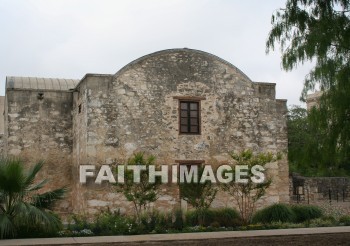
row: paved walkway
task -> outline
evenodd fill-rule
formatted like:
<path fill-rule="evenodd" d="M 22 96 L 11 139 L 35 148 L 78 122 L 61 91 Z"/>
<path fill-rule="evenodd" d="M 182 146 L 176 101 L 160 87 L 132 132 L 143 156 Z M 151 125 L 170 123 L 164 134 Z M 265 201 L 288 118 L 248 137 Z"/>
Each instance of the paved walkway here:
<path fill-rule="evenodd" d="M 0 245 L 87 245 L 136 245 L 140 244 L 145 245 L 165 245 L 163 244 L 174 245 L 232 245 L 239 242 L 244 238 L 245 245 L 255 245 L 258 241 L 260 245 L 280 245 L 281 239 L 286 238 L 284 245 L 310 245 L 310 242 L 315 242 L 315 245 L 350 245 L 350 227 L 322 227 L 320 228 L 283 229 L 275 230 L 238 231 L 189 233 L 169 234 L 156 234 L 125 236 L 110 236 L 88 237 L 51 238 L 27 239 L 0 240 Z M 298 239 L 299 243 L 294 242 L 288 238 Z M 335 237 L 341 237 L 342 241 L 337 242 Z M 316 243 L 317 238 L 321 239 L 320 243 Z M 310 236 L 314 237 L 315 239 L 308 238 Z M 340 242 L 346 242 L 349 244 L 344 244 Z M 270 243 L 263 244 L 264 241 Z"/>

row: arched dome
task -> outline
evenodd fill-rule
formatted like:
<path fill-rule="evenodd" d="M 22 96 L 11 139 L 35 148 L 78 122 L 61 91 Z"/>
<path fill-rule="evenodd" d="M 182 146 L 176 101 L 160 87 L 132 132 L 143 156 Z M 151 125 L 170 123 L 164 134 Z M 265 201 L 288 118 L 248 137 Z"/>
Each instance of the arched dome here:
<path fill-rule="evenodd" d="M 252 81 L 248 76 L 235 66 L 229 62 L 215 55 L 211 54 L 210 53 L 198 50 L 185 48 L 178 48 L 174 49 L 168 49 L 159 51 L 146 55 L 143 56 L 129 63 L 122 68 L 117 72 L 114 74 L 114 78 L 121 74 L 125 71 L 141 63 L 146 62 L 151 59 L 158 58 L 156 57 L 172 56 L 175 54 L 183 53 L 188 55 L 192 55 L 195 56 L 195 55 L 204 57 L 208 59 L 209 60 L 214 60 L 224 64 L 228 66 L 233 69 L 248 81 L 252 82 Z"/>

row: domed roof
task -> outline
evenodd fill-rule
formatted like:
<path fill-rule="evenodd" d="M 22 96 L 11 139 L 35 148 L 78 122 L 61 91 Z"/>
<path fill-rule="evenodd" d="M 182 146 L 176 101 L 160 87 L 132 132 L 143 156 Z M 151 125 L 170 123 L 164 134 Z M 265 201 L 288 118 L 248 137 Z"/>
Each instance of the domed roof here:
<path fill-rule="evenodd" d="M 117 72 L 116 72 L 114 76 L 117 76 L 130 68 L 135 65 L 143 62 L 146 60 L 157 57 L 158 56 L 160 57 L 166 55 L 170 55 L 178 53 L 187 53 L 197 55 L 195 54 L 210 58 L 211 59 L 216 60 L 234 69 L 235 70 L 248 80 L 252 82 L 252 80 L 245 74 L 239 69 L 235 66 L 227 61 L 215 55 L 202 51 L 193 49 L 183 48 L 177 48 L 175 49 L 168 49 L 155 52 L 141 57 L 129 63 L 122 68 Z"/>

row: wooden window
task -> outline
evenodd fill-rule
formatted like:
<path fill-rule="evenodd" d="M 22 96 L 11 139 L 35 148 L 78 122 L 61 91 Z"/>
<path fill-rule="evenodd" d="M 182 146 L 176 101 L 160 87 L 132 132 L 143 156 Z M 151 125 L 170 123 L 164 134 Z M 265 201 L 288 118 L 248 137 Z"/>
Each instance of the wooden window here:
<path fill-rule="evenodd" d="M 180 101 L 180 122 L 179 126 L 181 135 L 182 134 L 200 134 L 200 102 L 198 101 Z"/>

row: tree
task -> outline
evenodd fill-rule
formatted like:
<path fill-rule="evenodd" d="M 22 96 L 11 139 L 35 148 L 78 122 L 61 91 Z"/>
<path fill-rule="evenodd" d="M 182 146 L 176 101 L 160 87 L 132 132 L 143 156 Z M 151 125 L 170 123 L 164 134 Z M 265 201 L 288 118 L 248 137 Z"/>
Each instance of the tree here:
<path fill-rule="evenodd" d="M 310 135 L 310 128 L 308 124 L 307 113 L 306 109 L 299 106 L 294 105 L 289 109 L 287 118 L 288 138 L 288 157 L 289 163 L 304 163 L 304 159 L 308 157 L 304 155 L 304 150 L 308 147 L 309 139 L 313 137 Z"/>
<path fill-rule="evenodd" d="M 198 213 L 198 224 L 203 225 L 205 218 L 204 219 L 205 214 L 205 210 L 208 209 L 215 198 L 218 190 L 208 179 L 204 182 L 200 182 L 200 176 L 201 178 L 205 167 L 200 167 L 198 170 L 198 177 L 199 177 L 196 181 L 191 179 L 191 182 L 187 182 L 181 183 L 179 185 L 180 194 L 180 198 L 186 201 L 195 208 Z"/>
<path fill-rule="evenodd" d="M 149 167 L 155 163 L 155 157 L 152 155 L 146 158 L 142 152 L 134 154 L 133 158 L 130 158 L 127 163 L 127 166 L 135 166 L 144 167 L 144 170 L 140 171 L 140 182 L 134 182 L 134 176 L 135 174 L 133 170 L 128 170 L 126 167 L 124 178 L 124 183 L 116 183 L 116 191 L 124 194 L 127 200 L 132 202 L 134 206 L 135 212 L 138 222 L 140 222 L 141 217 L 142 213 L 146 211 L 150 203 L 155 202 L 158 198 L 158 192 L 161 181 L 157 176 L 154 182 L 149 182 Z"/>
<path fill-rule="evenodd" d="M 322 115 L 317 108 L 314 108 L 309 112 L 305 109 L 299 106 L 292 106 L 289 110 L 287 121 L 288 131 L 288 157 L 290 169 L 292 171 L 297 172 L 305 176 L 340 176 L 349 174 L 349 170 L 346 170 L 347 167 L 343 165 L 339 165 L 335 168 L 335 163 L 331 161 L 334 159 L 331 146 L 324 141 L 327 139 L 327 132 L 325 132 L 326 127 L 322 125 L 325 122 L 320 119 Z"/>
<path fill-rule="evenodd" d="M 44 187 L 47 182 L 47 179 L 35 184 L 35 178 L 37 174 L 41 169 L 43 165 L 43 162 L 36 163 L 28 172 L 24 168 L 24 163 L 18 159 L 8 159 L 2 158 L 0 161 L 0 238 L 11 238 L 16 237 L 21 231 L 19 230 L 28 230 L 35 226 L 36 228 L 46 232 L 52 232 L 59 229 L 60 222 L 59 218 L 52 213 L 52 209 L 54 204 L 57 200 L 62 199 L 66 190 L 65 187 L 42 193 L 38 193 Z"/>
<path fill-rule="evenodd" d="M 315 61 L 315 66 L 306 77 L 301 99 L 304 100 L 308 91 L 313 90 L 318 86 L 323 92 L 318 108 L 312 109 L 309 119 L 318 121 L 313 123 L 319 130 L 325 134 L 320 146 L 324 146 L 327 151 L 327 157 L 320 152 L 317 159 L 321 164 L 334 170 L 340 167 L 350 166 L 350 78 L 350 7 L 350 0 L 287 0 L 285 8 L 277 11 L 272 16 L 272 27 L 266 43 L 267 52 L 274 49 L 276 43 L 280 44 L 282 55 L 282 66 L 286 71 L 291 70 L 305 61 Z"/>
<path fill-rule="evenodd" d="M 308 114 L 306 109 L 299 106 L 292 106 L 289 110 L 287 119 L 288 137 L 288 158 L 290 169 L 291 171 L 298 172 L 306 176 L 315 175 L 314 171 L 316 170 L 321 171 L 317 168 L 318 166 L 317 157 L 319 150 L 319 141 L 322 137 L 320 133 L 310 123 L 308 119 Z"/>
<path fill-rule="evenodd" d="M 263 182 L 253 182 L 251 178 L 256 176 L 252 171 L 252 166 L 259 165 L 263 167 L 268 163 L 274 161 L 278 158 L 274 156 L 270 153 L 265 153 L 255 154 L 250 150 L 240 152 L 239 154 L 234 153 L 234 152 L 230 154 L 236 165 L 243 165 L 247 166 L 247 175 L 244 177 L 248 182 L 245 183 L 234 180 L 228 183 L 223 183 L 222 186 L 223 190 L 233 197 L 237 204 L 243 224 L 247 224 L 250 222 L 255 209 L 256 202 L 265 194 L 266 190 L 271 184 L 271 179 L 265 177 L 265 181 L 264 179 Z M 235 176 L 235 167 L 232 167 L 233 178 Z"/>

